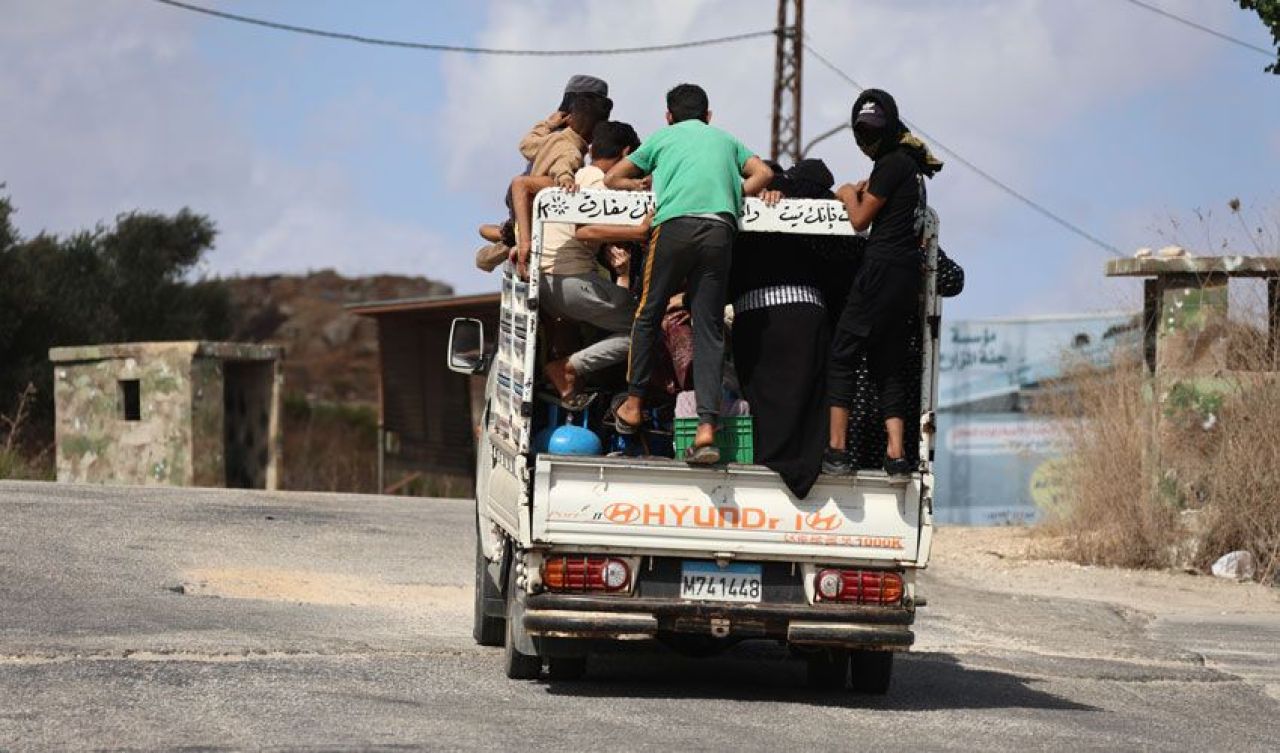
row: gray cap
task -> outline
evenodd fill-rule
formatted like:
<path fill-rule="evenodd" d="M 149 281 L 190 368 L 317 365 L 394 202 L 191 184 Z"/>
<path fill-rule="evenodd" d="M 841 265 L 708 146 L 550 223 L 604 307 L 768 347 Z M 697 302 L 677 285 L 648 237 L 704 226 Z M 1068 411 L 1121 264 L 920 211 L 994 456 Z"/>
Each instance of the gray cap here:
<path fill-rule="evenodd" d="M 571 76 L 566 85 L 564 92 L 565 94 L 588 93 L 594 94 L 604 97 L 608 97 L 608 84 L 604 80 L 592 76 L 579 74 Z"/>

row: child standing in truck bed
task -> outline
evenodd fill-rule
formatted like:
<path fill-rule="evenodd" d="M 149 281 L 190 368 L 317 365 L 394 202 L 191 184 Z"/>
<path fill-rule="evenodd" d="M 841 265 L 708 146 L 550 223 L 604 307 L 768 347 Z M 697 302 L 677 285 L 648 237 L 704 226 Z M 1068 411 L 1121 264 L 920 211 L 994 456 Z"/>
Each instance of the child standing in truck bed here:
<path fill-rule="evenodd" d="M 696 437 L 685 458 L 690 463 L 709 464 L 720 461 L 715 436 L 721 399 L 724 342 L 722 329 L 732 251 L 743 196 L 760 194 L 772 177 L 772 170 L 731 134 L 710 126 L 711 113 L 705 91 L 694 84 L 680 84 L 667 93 L 667 126 L 644 141 L 640 148 L 609 170 L 604 183 L 610 189 L 640 190 L 643 186 L 640 176 L 651 174 L 656 206 L 648 258 L 645 266 L 640 299 L 632 328 L 628 369 L 628 396 L 615 412 L 619 433 L 632 433 L 642 424 L 643 398 L 652 374 L 658 329 L 670 298 L 687 281 L 687 295 L 694 331 L 694 381 L 699 421 Z"/>

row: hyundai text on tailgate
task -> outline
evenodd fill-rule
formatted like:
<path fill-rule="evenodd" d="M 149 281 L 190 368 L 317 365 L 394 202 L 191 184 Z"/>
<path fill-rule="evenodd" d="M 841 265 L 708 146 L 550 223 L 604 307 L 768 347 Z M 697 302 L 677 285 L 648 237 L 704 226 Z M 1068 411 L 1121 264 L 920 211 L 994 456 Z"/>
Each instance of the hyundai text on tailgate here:
<path fill-rule="evenodd" d="M 518 278 L 511 263 L 504 268 L 499 332 L 487 334 L 477 319 L 454 320 L 448 362 L 454 371 L 487 376 L 486 403 L 477 443 L 474 636 L 481 645 L 505 646 L 505 672 L 512 678 L 536 679 L 546 665 L 553 679 L 581 676 L 589 654 L 603 642 L 658 639 L 681 651 L 705 655 L 746 639 L 782 642 L 808 663 L 808 679 L 813 686 L 883 694 L 889 686 L 894 654 L 912 646 L 915 611 L 924 604 L 915 576 L 928 562 L 932 534 L 934 406 L 940 305 L 933 286 L 937 244 L 937 217 L 930 212 L 921 313 L 924 375 L 921 388 L 921 464 L 910 476 L 891 477 L 879 470 L 838 477 L 822 475 L 805 500 L 795 498 L 775 472 L 750 462 L 701 467 L 641 451 L 555 454 L 544 439 L 552 424 L 575 421 L 550 409 L 534 392 L 539 363 L 538 262 L 544 223 L 638 224 L 651 205 L 651 194 L 597 191 L 568 194 L 549 188 L 536 197 L 529 281 Z M 784 200 L 772 207 L 748 198 L 739 221 L 740 231 L 853 235 L 843 206 L 832 200 Z"/>

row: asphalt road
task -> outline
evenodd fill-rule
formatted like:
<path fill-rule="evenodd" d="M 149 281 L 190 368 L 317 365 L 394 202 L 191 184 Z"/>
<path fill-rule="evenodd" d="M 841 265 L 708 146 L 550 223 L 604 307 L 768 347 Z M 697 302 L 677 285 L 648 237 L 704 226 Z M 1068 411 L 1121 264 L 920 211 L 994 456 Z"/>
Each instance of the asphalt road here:
<path fill-rule="evenodd" d="M 246 749 L 722 750 L 1275 750 L 1280 731 L 1280 619 L 1273 615 L 1184 615 L 1172 618 L 1091 600 L 1028 596 L 982 587 L 981 573 L 931 569 L 924 586 L 931 602 L 918 623 L 918 650 L 898 661 L 891 695 L 880 699 L 807 691 L 802 666 L 774 647 L 746 644 L 716 659 L 690 660 L 649 645 L 593 658 L 585 681 L 512 682 L 503 677 L 499 652 L 470 642 L 471 510 L 466 502 L 354 496 L 84 487 L 0 481 L 0 749 Z"/>

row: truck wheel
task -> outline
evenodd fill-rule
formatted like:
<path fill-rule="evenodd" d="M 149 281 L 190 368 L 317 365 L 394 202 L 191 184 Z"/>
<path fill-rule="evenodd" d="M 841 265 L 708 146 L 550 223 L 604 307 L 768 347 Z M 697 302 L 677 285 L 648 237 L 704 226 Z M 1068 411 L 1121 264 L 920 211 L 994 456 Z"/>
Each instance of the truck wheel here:
<path fill-rule="evenodd" d="M 509 559 L 506 595 L 505 643 L 504 655 L 506 676 L 511 679 L 526 680 L 539 679 L 542 667 L 542 657 L 522 653 L 517 647 L 519 640 L 525 638 L 521 616 L 523 611 L 517 601 L 518 589 L 514 564 L 516 558 L 513 554 Z"/>
<path fill-rule="evenodd" d="M 563 657 L 557 658 L 553 657 L 548 659 L 548 670 L 549 676 L 552 680 L 569 681 L 579 680 L 585 675 L 587 659 L 584 655 L 580 657 Z"/>
<path fill-rule="evenodd" d="M 849 675 L 849 652 L 844 649 L 824 648 L 815 651 L 807 657 L 807 683 L 810 688 L 825 690 L 836 690 L 845 688 L 847 679 Z"/>
<path fill-rule="evenodd" d="M 851 653 L 851 691 L 857 693 L 875 695 L 883 695 L 887 693 L 891 682 L 894 653 L 889 651 L 856 650 Z"/>
<path fill-rule="evenodd" d="M 496 647 L 504 645 L 505 629 L 505 620 L 501 617 L 490 616 L 486 614 L 486 602 L 503 598 L 500 588 L 488 574 L 487 562 L 481 548 L 479 532 L 477 529 L 476 542 L 473 629 L 473 637 L 478 645 Z"/>

